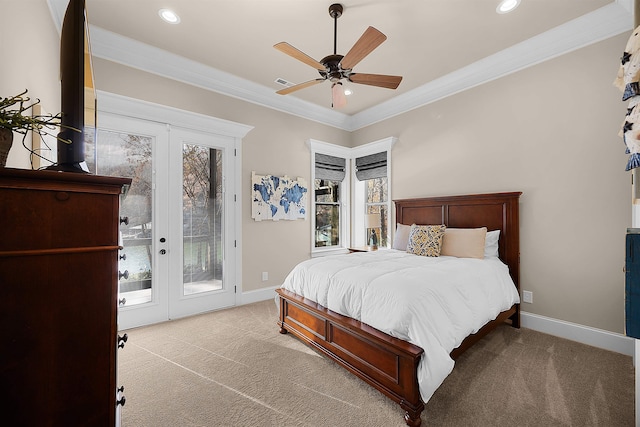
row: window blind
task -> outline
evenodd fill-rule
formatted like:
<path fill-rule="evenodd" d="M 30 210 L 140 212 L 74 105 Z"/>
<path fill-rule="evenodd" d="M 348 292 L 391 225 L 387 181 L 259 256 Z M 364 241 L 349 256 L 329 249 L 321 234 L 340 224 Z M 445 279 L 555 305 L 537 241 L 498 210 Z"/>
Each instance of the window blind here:
<path fill-rule="evenodd" d="M 355 162 L 356 166 L 356 178 L 361 181 L 371 179 L 387 177 L 387 151 L 356 158 Z"/>
<path fill-rule="evenodd" d="M 324 154 L 316 153 L 315 156 L 315 178 L 336 181 L 343 181 L 345 177 L 346 159 Z"/>

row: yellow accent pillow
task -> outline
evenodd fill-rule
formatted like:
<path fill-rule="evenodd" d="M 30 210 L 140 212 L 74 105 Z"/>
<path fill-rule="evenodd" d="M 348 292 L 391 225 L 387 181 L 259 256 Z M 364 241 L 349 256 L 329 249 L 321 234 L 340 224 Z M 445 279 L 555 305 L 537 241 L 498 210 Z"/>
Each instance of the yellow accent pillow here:
<path fill-rule="evenodd" d="M 487 227 L 467 229 L 455 228 L 447 228 L 444 233 L 440 255 L 445 256 L 452 256 L 462 258 L 475 258 L 484 259 L 484 254 L 485 240 L 487 232 Z"/>
<path fill-rule="evenodd" d="M 440 254 L 443 237 L 446 229 L 446 225 L 426 225 L 422 226 L 413 224 L 409 234 L 409 240 L 407 246 L 407 253 L 431 257 L 438 257 Z"/>

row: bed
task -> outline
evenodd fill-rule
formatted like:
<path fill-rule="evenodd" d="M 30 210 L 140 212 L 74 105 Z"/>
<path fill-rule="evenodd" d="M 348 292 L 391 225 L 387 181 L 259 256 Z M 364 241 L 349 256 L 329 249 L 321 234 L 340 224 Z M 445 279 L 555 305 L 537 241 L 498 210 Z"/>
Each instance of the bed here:
<path fill-rule="evenodd" d="M 281 334 L 290 333 L 327 356 L 399 404 L 405 412 L 404 418 L 407 425 L 416 426 L 421 425 L 421 414 L 425 406 L 420 390 L 419 373 L 426 368 L 421 364 L 425 351 L 422 347 L 373 327 L 366 323 L 330 310 L 316 301 L 286 289 L 276 289 L 279 306 L 279 324 Z M 469 228 L 486 227 L 489 231 L 500 230 L 498 248 L 499 259 L 508 267 L 508 272 L 519 294 L 519 192 L 395 200 L 396 224 L 443 224 L 450 228 Z M 520 324 L 520 305 L 516 303 L 500 312 L 495 318 L 464 339 L 461 343 L 449 353 L 453 360 L 502 323 L 506 322 L 519 329 Z M 357 254 L 342 256 L 353 257 Z M 426 357 L 424 363 L 428 364 Z"/>

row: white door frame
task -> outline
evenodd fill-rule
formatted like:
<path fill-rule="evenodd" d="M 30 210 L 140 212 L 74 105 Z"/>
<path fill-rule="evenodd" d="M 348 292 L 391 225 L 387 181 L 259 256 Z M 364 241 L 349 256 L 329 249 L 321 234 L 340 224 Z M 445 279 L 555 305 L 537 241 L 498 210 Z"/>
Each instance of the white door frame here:
<path fill-rule="evenodd" d="M 234 242 L 234 247 L 225 255 L 233 258 L 227 266 L 228 269 L 233 269 L 235 284 L 228 284 L 236 289 L 234 305 L 238 303 L 242 290 L 242 219 L 241 215 L 242 207 L 242 138 L 254 127 L 175 108 L 152 103 L 106 92 L 98 91 L 97 96 L 98 121 L 97 126 L 101 126 L 101 114 L 106 113 L 154 122 L 165 125 L 180 127 L 221 137 L 229 140 L 234 152 L 233 160 L 234 176 L 231 184 L 227 185 L 226 191 L 233 195 L 234 202 L 227 208 L 230 216 L 233 220 L 234 228 L 226 231 L 234 236 L 229 240 Z M 120 321 L 119 328 L 126 329 L 151 323 L 150 322 L 126 324 Z"/>

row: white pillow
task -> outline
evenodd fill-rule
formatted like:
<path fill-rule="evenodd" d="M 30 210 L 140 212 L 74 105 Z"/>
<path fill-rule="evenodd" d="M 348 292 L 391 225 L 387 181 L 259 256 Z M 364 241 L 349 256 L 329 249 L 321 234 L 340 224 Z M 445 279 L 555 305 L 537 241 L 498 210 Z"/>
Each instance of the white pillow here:
<path fill-rule="evenodd" d="M 406 251 L 409 239 L 410 229 L 411 231 L 411 226 L 402 224 L 397 224 L 397 228 L 394 237 L 392 248 L 399 250 Z"/>
<path fill-rule="evenodd" d="M 500 230 L 496 230 L 492 231 L 486 232 L 484 253 L 484 257 L 499 257 L 498 250 L 498 244 L 499 240 Z"/>

